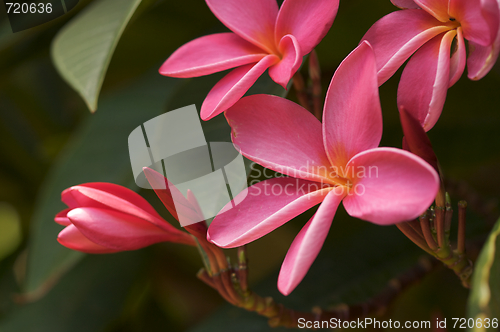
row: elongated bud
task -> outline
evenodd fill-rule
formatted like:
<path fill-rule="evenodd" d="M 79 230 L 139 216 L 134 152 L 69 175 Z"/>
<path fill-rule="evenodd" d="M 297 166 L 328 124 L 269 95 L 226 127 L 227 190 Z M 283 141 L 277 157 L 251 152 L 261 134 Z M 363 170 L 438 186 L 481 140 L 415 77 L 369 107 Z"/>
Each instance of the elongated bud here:
<path fill-rule="evenodd" d="M 427 161 L 439 174 L 438 160 L 433 150 L 432 145 L 426 133 L 420 124 L 420 122 L 416 119 L 402 106 L 399 110 L 401 123 L 404 134 L 403 143 L 403 149 L 407 150 Z"/>
<path fill-rule="evenodd" d="M 63 245 L 71 249 L 88 253 L 109 253 L 139 249 L 160 242 L 174 242 L 195 245 L 193 238 L 187 233 L 177 229 L 163 219 L 145 199 L 130 189 L 111 183 L 86 183 L 66 189 L 62 194 L 62 199 L 69 207 L 56 215 L 55 222 L 67 227 L 58 235 L 58 241 Z"/>

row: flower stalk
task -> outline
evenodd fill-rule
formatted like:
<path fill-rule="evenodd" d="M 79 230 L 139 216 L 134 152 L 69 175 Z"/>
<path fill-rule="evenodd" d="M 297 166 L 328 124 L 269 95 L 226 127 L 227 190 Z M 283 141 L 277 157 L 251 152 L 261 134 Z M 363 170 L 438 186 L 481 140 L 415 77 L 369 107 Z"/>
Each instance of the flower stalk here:
<path fill-rule="evenodd" d="M 473 262 L 465 256 L 465 247 L 466 237 L 465 233 L 466 215 L 466 209 L 467 203 L 461 200 L 458 204 L 459 208 L 458 223 L 458 232 L 457 247 L 454 251 L 449 240 L 453 211 L 449 202 L 446 203 L 446 208 L 436 207 L 434 211 L 430 209 L 419 217 L 419 225 L 423 236 L 420 236 L 418 232 L 413 229 L 415 223 L 412 221 L 396 225 L 408 238 L 422 249 L 433 256 L 454 272 L 460 279 L 464 288 L 470 288 L 471 277 L 473 270 Z M 436 230 L 432 231 L 430 219 L 433 218 Z"/>
<path fill-rule="evenodd" d="M 211 275 L 203 268 L 196 275 L 200 280 L 220 293 L 223 298 L 230 303 L 245 310 L 255 312 L 260 315 L 268 318 L 268 322 L 271 327 L 299 328 L 299 319 L 303 318 L 308 321 L 318 321 L 329 320 L 333 318 L 350 321 L 359 318 L 365 317 L 371 314 L 382 314 L 398 295 L 407 288 L 421 279 L 438 266 L 438 261 L 427 258 L 421 258 L 416 266 L 390 281 L 386 287 L 376 296 L 365 302 L 353 305 L 340 304 L 330 310 L 324 310 L 318 307 L 314 307 L 311 312 L 296 311 L 277 302 L 271 297 L 263 297 L 249 289 L 247 284 L 248 272 L 248 260 L 245 246 L 238 247 L 238 266 L 230 266 L 226 269 L 220 269 L 220 265 L 212 268 L 217 274 Z M 232 284 L 220 283 L 219 279 L 225 279 L 227 275 L 232 279 Z M 217 255 L 223 255 L 223 249 L 213 246 L 212 250 L 220 251 Z"/>

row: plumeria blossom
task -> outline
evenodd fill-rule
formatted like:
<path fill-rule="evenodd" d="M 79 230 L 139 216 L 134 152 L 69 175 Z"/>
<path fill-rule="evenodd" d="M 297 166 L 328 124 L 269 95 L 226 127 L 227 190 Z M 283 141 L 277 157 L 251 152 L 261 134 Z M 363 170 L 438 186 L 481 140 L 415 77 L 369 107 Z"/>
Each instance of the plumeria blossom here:
<path fill-rule="evenodd" d="M 162 75 L 182 78 L 202 76 L 229 69 L 235 68 L 215 85 L 205 99 L 201 109 L 202 120 L 207 120 L 226 110 L 242 97 L 261 75 L 268 69 L 270 77 L 277 83 L 286 88 L 288 82 L 301 65 L 303 56 L 311 52 L 327 33 L 331 26 L 338 10 L 339 0 L 285 0 L 279 9 L 276 0 L 205 0 L 209 7 L 218 19 L 233 32 L 214 34 L 198 38 L 182 46 L 169 57 L 159 70 Z"/>
<path fill-rule="evenodd" d="M 375 51 L 378 74 L 378 80 L 380 85 L 390 78 L 405 61 L 413 54 L 402 74 L 398 90 L 398 104 L 412 111 L 414 117 L 418 119 L 426 131 L 430 130 L 436 123 L 442 111 L 448 88 L 455 84 L 464 71 L 466 63 L 468 67 L 468 77 L 473 80 L 478 80 L 487 74 L 497 60 L 500 50 L 500 35 L 499 30 L 500 0 L 391 0 L 393 4 L 403 9 L 389 14 L 379 20 L 369 30 L 362 39 L 369 41 Z M 469 56 L 466 55 L 465 39 L 469 45 Z"/>
<path fill-rule="evenodd" d="M 56 215 L 55 221 L 66 227 L 59 233 L 58 240 L 61 244 L 71 249 L 88 253 L 112 253 L 121 251 L 134 250 L 161 242 L 174 242 L 195 245 L 194 239 L 187 233 L 177 229 L 163 219 L 145 199 L 130 189 L 111 183 L 96 182 L 83 184 L 71 187 L 63 191 L 61 196 L 62 200 L 69 208 L 62 211 Z"/>
<path fill-rule="evenodd" d="M 369 44 L 365 41 L 347 57 L 338 68 L 331 82 L 325 103 L 322 123 L 304 108 L 288 100 L 276 96 L 256 95 L 245 97 L 225 113 L 232 130 L 232 140 L 244 156 L 270 169 L 284 174 L 289 177 L 268 179 L 248 188 L 247 197 L 233 209 L 229 204 L 218 214 L 209 227 L 208 238 L 218 246 L 230 248 L 240 246 L 260 238 L 305 211 L 320 203 L 318 210 L 295 238 L 283 262 L 278 281 L 278 289 L 287 296 L 302 280 L 322 247 L 329 230 L 337 208 L 341 201 L 350 215 L 379 225 L 388 225 L 413 219 L 426 210 L 435 198 L 440 181 L 435 170 L 420 158 L 409 152 L 394 148 L 378 148 L 382 133 L 382 117 L 379 98 L 374 54 Z"/>

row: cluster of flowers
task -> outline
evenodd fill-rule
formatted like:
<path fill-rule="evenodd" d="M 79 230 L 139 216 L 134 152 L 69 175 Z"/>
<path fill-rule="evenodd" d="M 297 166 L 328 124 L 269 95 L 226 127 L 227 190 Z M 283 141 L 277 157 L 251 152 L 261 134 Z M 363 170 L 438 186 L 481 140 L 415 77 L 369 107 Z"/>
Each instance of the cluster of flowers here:
<path fill-rule="evenodd" d="M 328 89 L 321 122 L 305 109 L 289 100 L 269 95 L 242 96 L 266 70 L 274 81 L 285 87 L 301 65 L 303 57 L 311 52 L 329 30 L 337 13 L 338 0 L 285 0 L 279 9 L 275 0 L 205 0 L 213 13 L 233 32 L 214 34 L 196 39 L 181 47 L 169 57 L 160 69 L 161 74 L 174 77 L 195 77 L 233 68 L 208 94 L 201 109 L 201 118 L 206 121 L 223 112 L 232 129 L 232 140 L 244 156 L 265 167 L 289 176 L 265 180 L 250 187 L 245 199 L 234 208 L 223 209 L 210 225 L 206 239 L 223 248 L 239 247 L 261 237 L 321 202 L 316 213 L 305 225 L 292 243 L 281 268 L 278 289 L 286 296 L 298 285 L 319 253 L 341 200 L 349 215 L 380 225 L 388 225 L 416 218 L 430 206 L 438 191 L 440 179 L 435 167 L 409 151 L 387 147 L 378 147 L 382 134 L 382 117 L 378 89 L 410 56 L 401 78 L 397 94 L 400 111 L 408 112 L 426 132 L 436 124 L 443 107 L 447 91 L 461 77 L 467 62 L 469 79 L 481 79 L 494 65 L 500 50 L 500 0 L 391 0 L 399 9 L 377 21 L 365 35 L 358 47 L 349 54 L 337 69 Z M 67 226 L 59 235 L 59 242 L 70 248 L 91 253 L 104 253 L 135 249 L 163 241 L 195 244 L 189 234 L 175 228 L 162 219 L 143 198 L 129 190 L 113 184 L 94 183 L 72 187 L 63 192 L 62 199 L 70 208 L 57 215 L 56 221 Z M 376 167 L 377 177 L 357 176 L 353 173 L 339 174 L 331 170 Z M 255 194 L 275 184 L 287 189 L 274 196 Z M 169 191 L 156 191 L 171 211 Z M 347 194 L 349 187 L 363 185 L 363 194 Z M 469 56 L 466 55 L 465 40 L 469 43 Z"/>

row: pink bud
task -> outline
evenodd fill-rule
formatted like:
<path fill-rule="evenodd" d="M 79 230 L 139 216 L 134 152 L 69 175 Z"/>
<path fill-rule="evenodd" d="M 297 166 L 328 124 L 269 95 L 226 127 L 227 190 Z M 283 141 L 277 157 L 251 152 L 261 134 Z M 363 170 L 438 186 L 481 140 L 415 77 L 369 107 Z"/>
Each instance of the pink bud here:
<path fill-rule="evenodd" d="M 195 245 L 193 238 L 188 234 L 177 229 L 163 219 L 145 199 L 133 191 L 124 187 L 110 183 L 97 182 L 83 184 L 71 187 L 62 192 L 62 201 L 70 207 L 62 211 L 56 215 L 55 222 L 67 227 L 59 233 L 58 240 L 61 244 L 71 249 L 88 253 L 108 253 L 139 249 L 160 242 L 174 242 Z"/>

